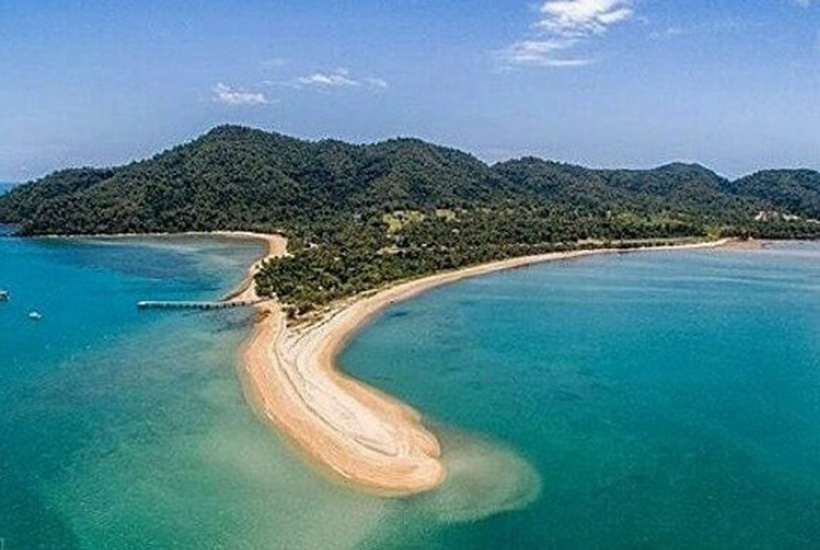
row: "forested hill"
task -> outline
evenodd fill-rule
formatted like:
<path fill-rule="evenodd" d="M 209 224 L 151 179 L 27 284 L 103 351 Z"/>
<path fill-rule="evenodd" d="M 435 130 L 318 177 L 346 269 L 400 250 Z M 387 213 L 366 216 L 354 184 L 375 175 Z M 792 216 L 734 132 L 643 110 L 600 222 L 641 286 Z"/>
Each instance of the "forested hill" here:
<path fill-rule="evenodd" d="M 191 142 L 130 165 L 105 169 L 85 168 L 60 171 L 0 195 L 0 222 L 18 223 L 21 234 L 145 233 L 234 229 L 286 232 L 291 237 L 293 258 L 272 264 L 260 281 L 267 292 L 277 292 L 284 300 L 307 306 L 402 277 L 514 255 L 614 241 L 726 235 L 750 235 L 774 237 L 814 237 L 820 235 L 820 193 L 820 173 L 807 170 L 765 171 L 732 182 L 699 165 L 672 164 L 649 170 L 596 170 L 527 157 L 490 166 L 466 153 L 412 139 L 396 139 L 370 145 L 355 145 L 332 140 L 310 142 L 248 128 L 223 125 Z"/>
<path fill-rule="evenodd" d="M 820 175 L 817 171 L 805 170 L 766 170 L 727 184 L 726 189 L 731 193 L 754 197 L 783 211 L 814 219 L 820 219 Z"/>
<path fill-rule="evenodd" d="M 339 220 L 369 209 L 429 208 L 487 203 L 504 196 L 503 183 L 487 166 L 468 154 L 409 139 L 399 139 L 369 146 L 352 145 L 336 141 L 307 142 L 277 134 L 239 127 L 227 126 L 217 128 L 193 142 L 172 149 L 150 159 L 114 169 L 85 169 L 61 171 L 19 188 L 0 202 L 0 219 L 21 223 L 22 234 L 183 231 L 240 228 L 260 229 L 287 228 L 297 224 Z"/>
<path fill-rule="evenodd" d="M 820 218 L 820 173 L 807 170 L 766 171 L 732 182 L 699 165 L 672 164 L 649 170 L 594 170 L 530 157 L 489 166 L 469 154 L 412 139 L 396 139 L 372 145 L 354 145 L 332 140 L 309 142 L 245 127 L 221 126 L 188 144 L 173 148 L 150 159 L 115 168 L 63 170 L 17 188 L 0 199 L 0 222 L 19 222 L 23 234 L 64 233 L 112 233 L 205 230 L 233 228 L 271 230 L 323 221 L 331 223 L 368 213 L 455 208 L 473 209 L 504 204 L 515 206 L 546 206 L 577 211 L 649 214 L 661 212 L 702 215 L 717 222 L 743 223 L 763 210 L 811 218 Z"/>

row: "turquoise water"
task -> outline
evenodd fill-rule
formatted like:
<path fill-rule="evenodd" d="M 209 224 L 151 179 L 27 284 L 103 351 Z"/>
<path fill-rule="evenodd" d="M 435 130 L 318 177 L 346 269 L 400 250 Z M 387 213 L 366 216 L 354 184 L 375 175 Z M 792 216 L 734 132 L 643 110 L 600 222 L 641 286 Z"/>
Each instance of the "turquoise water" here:
<path fill-rule="evenodd" d="M 12 290 L 12 301 L 0 305 L 0 397 L 4 406 L 0 421 L 0 537 L 7 550 L 35 548 L 71 549 L 76 548 L 307 548 L 354 547 L 381 516 L 381 502 L 333 486 L 315 474 L 256 419 L 244 401 L 235 368 L 238 345 L 250 329 L 250 312 L 237 310 L 202 313 L 138 312 L 134 304 L 141 299 L 213 299 L 240 282 L 251 260 L 263 251 L 259 246 L 212 240 L 115 241 L 20 240 L 3 237 L 0 241 L 0 286 Z M 38 323 L 26 317 L 31 309 L 44 315 Z M 314 519 L 320 521 L 321 529 L 309 528 Z"/>
<path fill-rule="evenodd" d="M 17 184 L 9 183 L 4 183 L 0 182 L 0 194 L 3 194 L 9 191 L 14 188 Z"/>
<path fill-rule="evenodd" d="M 139 313 L 133 305 L 140 299 L 213 299 L 236 285 L 260 249 L 254 245 L 205 239 L 110 241 L 24 240 L 1 238 L 0 287 L 12 290 L 12 301 L 0 305 L 0 441 L 0 537 L 7 548 L 249 548 L 815 548 L 820 540 L 820 367 L 817 350 L 820 333 L 820 245 L 792 243 L 761 252 L 658 252 L 592 258 L 511 271 L 444 287 L 388 310 L 350 343 L 341 360 L 349 371 L 422 409 L 442 440 L 450 476 L 442 490 L 412 499 L 384 500 L 341 487 L 314 472 L 279 438 L 258 421 L 244 401 L 235 368 L 237 348 L 250 329 L 250 312 L 238 310 L 203 313 Z M 39 323 L 26 318 L 32 309 L 44 314 Z"/>
<path fill-rule="evenodd" d="M 607 256 L 528 268 L 461 282 L 392 308 L 352 343 L 342 359 L 349 371 L 416 405 L 439 424 L 487 437 L 514 450 L 536 468 L 543 487 L 536 501 L 517 511 L 499 514 L 479 522 L 438 527 L 417 537 L 412 545 L 402 541 L 386 548 L 820 548 L 820 249 L 817 244 L 790 244 L 759 252 L 711 251 L 657 252 Z"/>

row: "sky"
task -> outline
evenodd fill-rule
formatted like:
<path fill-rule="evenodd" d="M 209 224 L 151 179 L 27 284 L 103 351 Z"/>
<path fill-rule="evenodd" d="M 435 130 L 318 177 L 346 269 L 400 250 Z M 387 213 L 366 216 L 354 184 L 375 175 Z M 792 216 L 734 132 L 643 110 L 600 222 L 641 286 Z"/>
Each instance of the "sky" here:
<path fill-rule="evenodd" d="M 149 156 L 224 123 L 244 124 L 308 139 L 334 138 L 367 143 L 398 136 L 412 136 L 465 150 L 490 163 L 527 155 L 597 167 L 651 167 L 673 161 L 699 162 L 731 178 L 771 166 L 820 168 L 820 0 L 378 0 L 244 0 L 0 0 L 0 181 L 24 181 L 67 166 L 114 165 Z"/>

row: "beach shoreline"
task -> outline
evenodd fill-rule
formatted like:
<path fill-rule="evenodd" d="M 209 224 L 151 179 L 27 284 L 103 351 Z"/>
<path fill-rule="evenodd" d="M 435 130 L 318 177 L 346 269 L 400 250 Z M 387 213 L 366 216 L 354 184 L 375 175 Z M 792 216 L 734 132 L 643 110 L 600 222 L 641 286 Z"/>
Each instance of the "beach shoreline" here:
<path fill-rule="evenodd" d="M 246 399 L 262 421 L 271 427 L 296 449 L 308 462 L 330 479 L 381 496 L 391 497 L 412 495 L 436 489 L 445 481 L 447 474 L 438 437 L 424 425 L 422 414 L 407 404 L 341 371 L 336 362 L 338 355 L 357 332 L 387 307 L 435 288 L 473 277 L 553 261 L 573 260 L 595 255 L 738 246 L 734 239 L 626 248 L 603 248 L 558 252 L 512 258 L 398 282 L 334 303 L 307 322 L 289 324 L 285 310 L 276 298 L 257 297 L 254 277 L 265 261 L 287 255 L 287 240 L 283 235 L 236 231 L 215 231 L 157 234 L 85 235 L 80 238 L 203 237 L 262 241 L 267 250 L 251 263 L 241 284 L 221 301 L 253 305 L 256 315 L 251 333 L 240 347 L 237 368 Z M 54 236 L 50 238 L 73 238 L 69 236 Z"/>
<path fill-rule="evenodd" d="M 553 261 L 569 260 L 603 254 L 714 248 L 726 246 L 732 239 L 627 249 L 614 248 L 559 252 L 513 258 L 441 273 L 399 283 L 333 304 L 311 323 L 288 325 L 285 313 L 276 299 L 260 301 L 256 306 L 257 316 L 252 333 L 240 350 L 240 372 L 246 395 L 259 416 L 284 436 L 321 470 L 360 489 L 386 496 L 406 496 L 435 489 L 447 478 L 438 438 L 422 423 L 422 415 L 410 406 L 340 371 L 336 364 L 336 358 L 350 338 L 375 316 L 391 305 L 416 296 L 434 288 L 476 276 Z M 269 258 L 285 252 L 280 249 L 269 248 Z"/>

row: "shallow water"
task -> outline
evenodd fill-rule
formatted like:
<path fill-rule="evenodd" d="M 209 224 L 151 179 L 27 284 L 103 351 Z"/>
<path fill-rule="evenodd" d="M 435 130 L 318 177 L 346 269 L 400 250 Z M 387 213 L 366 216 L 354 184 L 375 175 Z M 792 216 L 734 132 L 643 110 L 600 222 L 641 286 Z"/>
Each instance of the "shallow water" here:
<path fill-rule="evenodd" d="M 248 333 L 251 313 L 239 310 L 198 313 L 137 312 L 135 302 L 144 299 L 214 299 L 235 286 L 260 248 L 253 244 L 201 239 L 112 241 L 24 240 L 0 238 L 0 286 L 12 290 L 12 301 L 0 305 L 0 395 L 5 406 L 0 421 L 0 536 L 7 548 L 531 548 L 750 547 L 813 548 L 820 539 L 820 428 L 820 364 L 817 360 L 820 304 L 820 246 L 799 243 L 760 252 L 659 252 L 591 258 L 500 273 L 438 289 L 388 310 L 352 341 L 341 357 L 345 369 L 418 407 L 441 438 L 450 475 L 441 490 L 409 499 L 383 500 L 334 484 L 318 474 L 255 417 L 244 401 L 235 369 L 237 346 Z M 25 318 L 32 308 L 44 314 L 38 323 Z"/>
<path fill-rule="evenodd" d="M 260 246 L 213 240 L 111 241 L 23 240 L 0 238 L 0 286 L 11 289 L 12 301 L 0 305 L 0 392 L 5 409 L 0 419 L 0 536 L 8 550 L 23 548 L 351 548 L 360 542 L 382 515 L 383 502 L 330 484 L 313 472 L 254 416 L 244 401 L 235 368 L 237 347 L 250 328 L 250 311 L 235 310 L 204 313 L 137 312 L 138 299 L 214 299 L 240 282 L 251 260 L 263 251 Z M 38 323 L 27 319 L 26 313 L 34 308 L 44 316 Z"/>
<path fill-rule="evenodd" d="M 543 487 L 533 502 L 516 511 L 497 514 L 478 522 L 439 525 L 408 542 L 400 539 L 385 547 L 464 548 L 817 548 L 820 544 L 820 300 L 820 245 L 789 244 L 758 252 L 724 251 L 654 252 L 606 256 L 531 267 L 460 282 L 391 308 L 352 342 L 341 360 L 349 371 L 410 402 L 438 422 L 504 445 L 536 471 Z M 489 467 L 486 474 L 502 483 L 510 468 Z"/>

